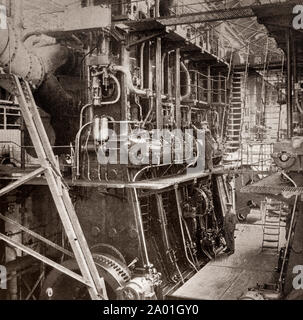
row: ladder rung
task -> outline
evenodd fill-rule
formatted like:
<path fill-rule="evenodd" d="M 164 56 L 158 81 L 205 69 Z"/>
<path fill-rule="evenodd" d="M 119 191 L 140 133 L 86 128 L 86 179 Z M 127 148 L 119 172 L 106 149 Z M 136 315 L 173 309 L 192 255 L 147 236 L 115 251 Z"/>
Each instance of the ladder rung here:
<path fill-rule="evenodd" d="M 278 247 L 279 241 L 277 240 L 272 240 L 264 239 L 263 241 L 263 245 L 264 243 L 271 244 L 277 244 Z"/>
<path fill-rule="evenodd" d="M 265 225 L 264 225 L 265 228 L 268 229 L 280 229 L 280 226 Z"/>

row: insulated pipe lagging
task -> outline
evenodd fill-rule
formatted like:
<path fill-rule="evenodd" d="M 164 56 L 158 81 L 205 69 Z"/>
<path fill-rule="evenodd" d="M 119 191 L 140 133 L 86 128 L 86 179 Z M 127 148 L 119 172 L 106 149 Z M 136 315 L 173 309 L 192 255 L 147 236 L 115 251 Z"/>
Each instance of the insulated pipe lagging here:
<path fill-rule="evenodd" d="M 34 86 L 39 87 L 44 80 L 47 74 L 52 74 L 60 67 L 65 64 L 68 59 L 70 53 L 67 48 L 58 44 L 43 46 L 36 46 L 30 47 L 21 41 L 21 32 L 16 29 L 10 21 L 8 25 L 8 30 L 0 30 L 0 65 L 4 70 L 6 72 L 15 74 L 32 83 Z"/>
<path fill-rule="evenodd" d="M 0 65 L 4 70 L 5 72 L 10 73 L 10 72 L 19 76 L 28 81 L 31 81 L 34 85 L 39 86 L 42 82 L 44 78 L 45 74 L 42 61 L 39 57 L 29 51 L 24 44 L 20 41 L 21 35 L 21 30 L 18 30 L 18 27 L 14 25 L 11 21 L 8 21 L 8 30 L 0 30 Z"/>
<path fill-rule="evenodd" d="M 0 65 L 4 70 L 5 72 L 15 74 L 32 83 L 34 86 L 39 87 L 44 80 L 47 74 L 53 73 L 61 66 L 67 62 L 69 51 L 67 48 L 57 44 L 40 46 L 27 45 L 23 40 L 22 17 L 22 0 L 12 1 L 12 18 L 7 19 L 8 30 L 0 30 Z"/>
<path fill-rule="evenodd" d="M 0 42 L 0 65 L 7 73 L 11 72 L 23 78 L 28 81 L 32 81 L 33 85 L 39 85 L 41 84 L 45 74 L 43 68 L 42 61 L 36 55 L 29 52 L 29 51 L 21 40 L 22 34 L 22 14 L 23 0 L 11 1 L 11 6 L 12 18 L 7 19 L 8 30 L 0 30 L 0 39 L 3 38 Z"/>

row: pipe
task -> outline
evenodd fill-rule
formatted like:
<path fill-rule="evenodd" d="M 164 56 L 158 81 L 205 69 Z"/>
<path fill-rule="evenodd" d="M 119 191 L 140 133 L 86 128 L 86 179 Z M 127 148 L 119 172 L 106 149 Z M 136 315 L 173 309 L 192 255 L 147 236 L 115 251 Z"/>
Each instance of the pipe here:
<path fill-rule="evenodd" d="M 165 59 L 166 59 L 168 55 L 167 56 L 167 52 L 165 52 L 162 57 L 162 63 L 161 67 L 162 73 L 162 94 L 165 94 Z"/>
<path fill-rule="evenodd" d="M 121 86 L 118 80 L 115 76 L 110 74 L 109 77 L 111 77 L 115 82 L 116 83 L 118 92 L 117 93 L 116 99 L 111 101 L 103 101 L 100 103 L 100 106 L 106 105 L 110 105 L 115 104 L 120 100 L 121 96 Z M 86 109 L 91 106 L 93 105 L 91 104 L 85 104 L 87 105 L 83 106 L 80 112 L 80 126 L 78 127 L 82 128 L 83 124 L 83 114 Z M 98 107 L 99 105 L 95 105 L 93 106 Z"/>
<path fill-rule="evenodd" d="M 191 93 L 191 79 L 190 74 L 188 70 L 183 62 L 181 62 L 180 65 L 182 69 L 183 69 L 186 74 L 186 93 L 182 96 L 181 97 L 181 101 L 185 101 L 186 100 L 190 97 Z"/>
<path fill-rule="evenodd" d="M 29 52 L 25 45 L 20 40 L 20 35 L 21 31 L 15 28 L 11 21 L 8 21 L 8 30 L 0 30 L 0 39 L 2 38 L 0 45 L 0 65 L 6 73 L 13 73 L 23 78 L 28 81 L 32 81 L 33 85 L 39 86 L 42 82 L 45 76 L 45 72 L 43 68 L 43 64 L 40 58 L 34 54 Z M 7 43 L 4 47 L 3 45 L 7 42 Z"/>
<path fill-rule="evenodd" d="M 80 140 L 82 133 L 83 130 L 90 125 L 94 124 L 92 123 L 94 122 L 90 122 L 81 127 L 76 136 L 75 146 L 76 160 L 76 174 L 78 178 L 80 175 Z"/>
<path fill-rule="evenodd" d="M 17 277 L 12 277 L 10 281 L 8 281 L 7 288 L 10 295 L 10 299 L 13 300 L 18 300 L 18 281 Z M 12 262 L 17 260 L 17 255 L 18 257 L 17 250 L 17 249 L 10 246 L 6 246 L 6 263 Z M 16 271 L 12 271 L 10 276 L 14 276 L 18 273 Z M 8 251 L 11 251 L 11 254 L 8 253 Z"/>
<path fill-rule="evenodd" d="M 152 264 L 150 262 L 147 248 L 146 239 L 144 231 L 143 222 L 141 213 L 141 209 L 137 190 L 134 186 L 133 190 L 134 196 L 134 202 L 136 215 L 136 219 L 137 227 L 139 235 L 140 243 L 143 255 L 143 261 L 145 265 L 146 268 L 150 269 L 152 268 Z M 136 181 L 137 175 L 132 179 L 133 183 L 134 182 Z M 128 179 L 131 180 L 129 171 L 128 172 Z"/>
<path fill-rule="evenodd" d="M 143 43 L 142 44 L 140 50 L 140 68 L 141 82 L 141 86 L 140 87 L 142 91 L 144 88 L 144 67 L 143 69 L 144 61 L 144 51 L 146 42 L 145 42 Z"/>
<path fill-rule="evenodd" d="M 293 111 L 292 92 L 293 83 L 292 80 L 293 75 L 292 72 L 292 62 L 291 37 L 291 30 L 288 29 L 286 32 L 287 56 L 287 136 L 290 140 L 293 135 Z"/>
<path fill-rule="evenodd" d="M 39 87 L 44 80 L 46 75 L 53 72 L 61 66 L 67 61 L 68 52 L 67 48 L 57 44 L 53 46 L 41 47 L 27 46 L 23 39 L 22 30 L 22 0 L 16 0 L 11 2 L 12 4 L 12 17 L 7 20 L 8 30 L 0 30 L 0 65 L 6 73 L 13 73 L 32 83 L 34 87 Z"/>
<path fill-rule="evenodd" d="M 182 216 L 181 199 L 180 200 L 178 185 L 176 185 L 175 188 L 175 193 L 177 205 L 179 221 L 183 243 L 184 250 L 186 258 L 189 263 L 193 268 L 197 273 L 198 271 L 194 263 L 190 260 L 187 252 L 185 236 L 183 226 Z"/>
<path fill-rule="evenodd" d="M 127 85 L 130 92 L 140 96 L 149 97 L 153 94 L 152 93 L 151 90 L 145 89 L 141 89 L 135 88 L 135 87 L 132 80 L 132 76 L 130 70 L 126 67 L 115 65 L 109 67 L 113 71 L 115 71 L 123 73 L 125 76 Z"/>

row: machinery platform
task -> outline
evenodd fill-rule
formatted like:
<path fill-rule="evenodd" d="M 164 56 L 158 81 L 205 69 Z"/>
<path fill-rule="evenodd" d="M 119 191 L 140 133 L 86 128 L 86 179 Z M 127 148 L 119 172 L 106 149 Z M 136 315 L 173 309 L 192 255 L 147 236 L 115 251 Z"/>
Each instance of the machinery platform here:
<path fill-rule="evenodd" d="M 234 169 L 234 166 L 218 166 L 212 172 L 208 171 L 184 174 L 177 176 L 173 176 L 154 179 L 148 180 L 143 180 L 135 182 L 113 181 L 97 181 L 77 180 L 73 181 L 70 179 L 65 179 L 65 182 L 71 187 L 75 186 L 82 187 L 100 187 L 116 189 L 132 188 L 136 189 L 153 190 L 161 190 L 177 185 L 184 183 L 188 183 L 193 180 L 210 176 L 211 174 L 218 175 L 223 175 L 228 170 Z M 28 169 L 26 171 L 19 169 L 13 168 L 5 166 L 0 166 L 0 180 L 15 180 L 22 177 L 27 174 L 33 171 Z M 47 185 L 46 181 L 44 177 L 38 177 L 40 178 L 34 178 L 24 184 L 30 185 Z"/>
<path fill-rule="evenodd" d="M 278 274 L 275 270 L 278 262 L 278 255 L 270 252 L 262 251 L 262 247 L 263 227 L 260 220 L 253 219 L 253 224 L 238 224 L 236 232 L 236 250 L 234 254 L 229 256 L 223 253 L 217 256 L 216 260 L 211 261 L 172 295 L 171 299 L 189 300 L 187 299 L 204 300 L 237 300 L 250 288 L 256 287 L 257 284 L 270 284 L 274 283 Z M 285 233 L 281 231 L 281 236 L 280 245 L 284 243 Z"/>

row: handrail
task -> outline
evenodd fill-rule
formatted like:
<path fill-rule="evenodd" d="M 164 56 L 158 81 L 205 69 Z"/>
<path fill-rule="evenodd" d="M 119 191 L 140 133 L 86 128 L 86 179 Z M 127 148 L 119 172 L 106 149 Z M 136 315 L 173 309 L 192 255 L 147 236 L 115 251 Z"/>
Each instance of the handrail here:
<path fill-rule="evenodd" d="M 295 198 L 295 200 L 292 212 L 291 220 L 289 228 L 289 231 L 288 235 L 282 264 L 279 279 L 279 283 L 280 291 L 283 287 L 283 275 L 286 262 L 287 256 L 289 250 L 290 242 L 292 234 L 292 231 L 294 223 L 295 215 L 298 199 L 298 195 L 296 195 Z M 296 188 L 298 187 L 295 181 L 289 177 L 286 173 L 282 171 L 282 175 L 286 177 Z"/>

